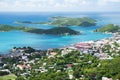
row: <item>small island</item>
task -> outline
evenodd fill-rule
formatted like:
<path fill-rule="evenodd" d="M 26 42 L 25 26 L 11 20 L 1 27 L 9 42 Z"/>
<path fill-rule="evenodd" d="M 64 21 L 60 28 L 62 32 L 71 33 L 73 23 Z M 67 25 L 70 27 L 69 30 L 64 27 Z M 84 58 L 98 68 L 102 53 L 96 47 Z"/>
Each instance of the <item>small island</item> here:
<path fill-rule="evenodd" d="M 120 27 L 118 25 L 112 24 L 108 24 L 100 28 L 95 30 L 94 32 L 110 32 L 115 33 L 116 32 L 120 32 Z"/>
<path fill-rule="evenodd" d="M 8 25 L 0 25 L 0 31 L 6 31 L 19 30 L 25 32 L 34 33 L 38 34 L 42 34 L 55 35 L 63 35 L 61 36 L 68 35 L 77 35 L 81 33 L 79 32 L 66 27 L 57 27 L 50 29 L 46 29 L 48 30 L 44 29 L 34 28 L 30 27 L 18 26 L 17 27 Z"/>
<path fill-rule="evenodd" d="M 44 34 L 57 35 L 76 35 L 81 33 L 79 32 L 66 27 L 56 27 L 54 28 L 45 30 L 43 29 L 38 29 L 26 30 L 26 32 L 35 33 L 40 34 Z"/>
<path fill-rule="evenodd" d="M 60 17 L 54 17 L 50 18 L 50 22 L 38 22 L 24 21 L 15 21 L 15 23 L 20 24 L 43 24 L 52 25 L 57 27 L 61 27 L 74 26 L 85 26 L 83 27 L 95 26 L 97 21 L 94 19 L 88 17 L 78 18 L 67 17 L 63 17 L 59 16 Z"/>
<path fill-rule="evenodd" d="M 22 24 L 20 23 L 25 24 L 23 23 L 28 24 L 32 24 L 32 22 L 30 21 L 16 21 L 13 23 L 18 24 Z"/>

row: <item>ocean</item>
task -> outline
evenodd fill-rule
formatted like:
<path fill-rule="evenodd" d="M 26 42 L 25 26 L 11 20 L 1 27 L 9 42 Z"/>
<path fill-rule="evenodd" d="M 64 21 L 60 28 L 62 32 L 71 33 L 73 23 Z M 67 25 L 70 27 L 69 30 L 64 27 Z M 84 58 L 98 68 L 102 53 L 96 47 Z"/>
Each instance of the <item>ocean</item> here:
<path fill-rule="evenodd" d="M 0 54 L 5 54 L 11 49 L 15 46 L 15 47 L 19 47 L 30 46 L 36 49 L 43 49 L 56 48 L 60 48 L 65 46 L 69 46 L 70 44 L 74 44 L 78 42 L 81 42 L 95 40 L 99 40 L 104 38 L 108 38 L 112 36 L 111 34 L 96 33 L 92 31 L 94 30 L 100 27 L 101 27 L 106 24 L 116 24 L 120 25 L 120 14 L 119 12 L 113 13 L 105 12 L 107 13 L 101 12 L 103 13 L 95 12 L 84 13 L 78 12 L 75 13 L 71 12 L 36 12 L 0 12 L 0 24 L 6 24 L 16 26 L 20 26 L 35 27 L 43 29 L 49 29 L 55 27 L 55 26 L 46 25 L 36 24 L 16 24 L 13 22 L 18 21 L 26 21 L 39 22 L 50 21 L 50 18 L 56 16 L 74 17 L 88 17 L 93 18 L 97 20 L 97 24 L 96 26 L 86 27 L 71 26 L 70 28 L 71 28 L 78 31 L 82 32 L 82 35 L 67 36 L 63 36 L 47 35 L 35 34 L 18 31 L 2 32 L 0 32 Z"/>

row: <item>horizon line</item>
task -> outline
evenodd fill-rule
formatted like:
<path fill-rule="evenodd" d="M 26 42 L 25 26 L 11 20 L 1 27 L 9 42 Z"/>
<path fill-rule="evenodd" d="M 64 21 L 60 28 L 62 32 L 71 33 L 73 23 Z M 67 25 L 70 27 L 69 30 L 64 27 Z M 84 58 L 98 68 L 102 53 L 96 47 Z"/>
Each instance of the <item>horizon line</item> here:
<path fill-rule="evenodd" d="M 0 13 L 9 12 L 34 12 L 32 13 L 37 12 L 52 12 L 50 13 L 55 12 L 66 12 L 64 13 L 69 12 L 74 12 L 72 13 L 76 12 L 74 13 L 84 12 L 82 13 L 87 12 L 89 13 L 94 12 L 104 12 L 108 13 L 106 12 L 112 13 L 116 12 L 114 13 L 119 12 L 120 12 L 120 11 L 0 11 Z"/>

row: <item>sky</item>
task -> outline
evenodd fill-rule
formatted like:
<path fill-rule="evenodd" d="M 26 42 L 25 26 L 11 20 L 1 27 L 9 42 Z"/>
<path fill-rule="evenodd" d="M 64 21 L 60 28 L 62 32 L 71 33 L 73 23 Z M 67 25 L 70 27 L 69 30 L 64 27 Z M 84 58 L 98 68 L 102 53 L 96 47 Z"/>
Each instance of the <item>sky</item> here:
<path fill-rule="evenodd" d="M 82 12 L 120 12 L 120 0 L 0 0 L 0 12 L 39 12 L 44 11 L 45 13 L 45 11 L 49 12 L 47 11 L 54 12 L 60 11 L 67 12 L 65 11 L 69 12 L 67 11 Z"/>

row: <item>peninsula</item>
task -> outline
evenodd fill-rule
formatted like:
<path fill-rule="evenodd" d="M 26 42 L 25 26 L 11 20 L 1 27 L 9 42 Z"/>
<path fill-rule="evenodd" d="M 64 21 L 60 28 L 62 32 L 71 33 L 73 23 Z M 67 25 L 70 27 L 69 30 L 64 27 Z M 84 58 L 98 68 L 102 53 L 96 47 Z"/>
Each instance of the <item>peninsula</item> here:
<path fill-rule="evenodd" d="M 120 27 L 117 25 L 112 24 L 108 24 L 104 26 L 95 30 L 94 32 L 110 32 L 115 33 L 116 32 L 120 32 Z"/>
<path fill-rule="evenodd" d="M 43 34 L 56 35 L 64 35 L 62 36 L 67 35 L 76 35 L 81 33 L 79 32 L 66 27 L 56 27 L 51 29 L 47 29 L 46 31 L 46 29 L 42 29 L 30 27 L 18 26 L 17 27 L 8 25 L 0 25 L 0 31 L 6 31 L 19 30 L 25 32 L 34 33 L 39 34 Z"/>
<path fill-rule="evenodd" d="M 58 16 L 60 17 L 54 17 L 50 18 L 50 21 L 48 22 L 38 22 L 24 21 L 15 21 L 15 23 L 20 24 L 43 24 L 52 25 L 57 27 L 61 27 L 74 26 L 85 26 L 83 27 L 95 26 L 97 21 L 94 19 L 88 17 L 76 18 L 68 17 L 64 17 Z"/>
<path fill-rule="evenodd" d="M 23 26 L 16 27 L 9 25 L 0 24 L 0 31 L 6 31 L 4 32 L 15 30 L 24 30 L 28 28 Z"/>

